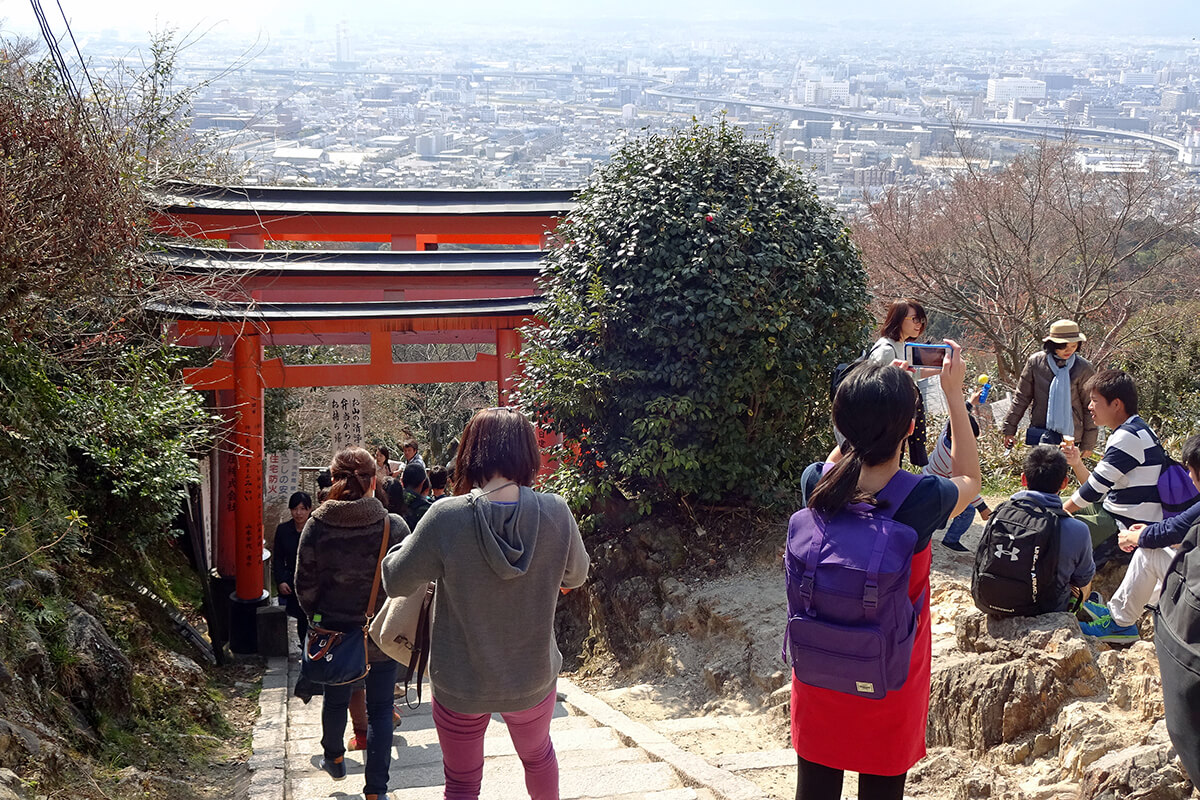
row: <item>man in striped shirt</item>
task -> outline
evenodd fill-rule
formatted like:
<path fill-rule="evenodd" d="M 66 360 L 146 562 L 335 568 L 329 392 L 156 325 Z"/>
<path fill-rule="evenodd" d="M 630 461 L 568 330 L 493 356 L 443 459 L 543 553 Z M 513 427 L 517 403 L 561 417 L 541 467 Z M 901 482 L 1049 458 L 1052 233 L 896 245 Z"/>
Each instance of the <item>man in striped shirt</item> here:
<path fill-rule="evenodd" d="M 1064 505 L 1065 510 L 1088 524 L 1096 550 L 1095 559 L 1098 566 L 1106 560 L 1106 554 L 1117 551 L 1117 532 L 1139 524 L 1154 524 L 1164 519 L 1157 483 L 1166 457 L 1156 435 L 1137 414 L 1138 402 L 1136 386 L 1129 374 L 1118 370 L 1105 370 L 1096 374 L 1088 383 L 1091 399 L 1089 410 L 1097 424 L 1111 429 L 1103 458 L 1092 472 L 1087 472 L 1077 447 L 1064 445 L 1063 452 L 1082 486 Z M 1111 641 L 1132 641 L 1138 638 L 1136 623 L 1141 610 L 1114 605 L 1110 608 L 1090 602 L 1087 607 L 1098 619 L 1092 624 L 1084 624 L 1084 632 Z M 1123 583 L 1139 580 L 1136 570 L 1129 570 Z"/>

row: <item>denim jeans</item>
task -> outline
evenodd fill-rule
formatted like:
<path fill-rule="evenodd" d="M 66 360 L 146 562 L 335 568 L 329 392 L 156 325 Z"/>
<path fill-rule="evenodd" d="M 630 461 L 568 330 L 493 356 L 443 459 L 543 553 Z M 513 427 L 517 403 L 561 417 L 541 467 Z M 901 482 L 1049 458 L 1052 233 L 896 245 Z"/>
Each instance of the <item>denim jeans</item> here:
<path fill-rule="evenodd" d="M 973 505 L 968 505 L 963 511 L 950 522 L 946 533 L 943 538 L 943 542 L 948 543 L 958 543 L 963 533 L 969 528 L 973 521 L 976 509 Z"/>
<path fill-rule="evenodd" d="M 491 714 L 461 714 L 439 704 L 435 697 L 431 704 L 433 718 L 442 752 L 445 781 L 444 800 L 476 800 L 480 794 L 484 762 L 484 736 Z M 556 703 L 556 691 L 552 688 L 544 700 L 525 711 L 500 713 L 506 724 L 515 749 L 524 767 L 526 788 L 531 800 L 559 800 L 559 774 L 557 758 L 548 732 Z"/>
<path fill-rule="evenodd" d="M 389 659 L 381 662 L 373 662 L 365 680 L 368 718 L 364 794 L 384 794 L 387 790 L 393 735 L 393 690 L 398 663 Z M 338 686 L 325 686 L 322 710 L 322 745 L 324 758 L 330 759 L 345 755 L 345 735 L 348 707 L 353 684 Z"/>

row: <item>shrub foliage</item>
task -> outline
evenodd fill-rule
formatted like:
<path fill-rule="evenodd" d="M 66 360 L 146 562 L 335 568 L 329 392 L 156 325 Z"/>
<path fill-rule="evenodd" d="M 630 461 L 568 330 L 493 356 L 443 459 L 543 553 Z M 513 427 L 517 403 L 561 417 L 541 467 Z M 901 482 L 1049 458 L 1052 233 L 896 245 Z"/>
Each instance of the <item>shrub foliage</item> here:
<path fill-rule="evenodd" d="M 672 134 L 639 136 L 622 146 L 579 195 L 574 211 L 557 227 L 557 242 L 543 261 L 541 320 L 546 324 L 526 328 L 520 401 L 544 427 L 566 437 L 559 488 L 573 490 L 577 501 L 618 488 L 646 508 L 655 501 L 739 502 L 790 490 L 803 465 L 825 446 L 828 381 L 833 364 L 857 356 L 866 322 L 866 277 L 845 225 L 817 200 L 813 185 L 771 155 L 768 145 L 723 122 L 712 127 L 699 124 Z"/>
<path fill-rule="evenodd" d="M 129 544 L 139 548 L 166 533 L 188 485 L 198 480 L 194 456 L 207 447 L 209 418 L 197 393 L 185 391 L 176 368 L 177 351 L 164 339 L 160 322 L 142 310 L 147 297 L 164 290 L 163 277 L 145 260 L 149 174 L 161 164 L 159 139 L 187 125 L 149 112 L 164 100 L 140 87 L 125 94 L 118 125 L 96 105 L 109 95 L 77 103 L 28 42 L 0 40 L 0 268 L 8 278 L 0 291 L 0 487 L 0 574 L 30 554 L 68 558 L 87 545 L 71 532 L 86 528 L 89 537 L 110 552 L 127 554 Z M 161 72 L 160 59 L 174 51 L 160 39 L 151 72 Z"/>

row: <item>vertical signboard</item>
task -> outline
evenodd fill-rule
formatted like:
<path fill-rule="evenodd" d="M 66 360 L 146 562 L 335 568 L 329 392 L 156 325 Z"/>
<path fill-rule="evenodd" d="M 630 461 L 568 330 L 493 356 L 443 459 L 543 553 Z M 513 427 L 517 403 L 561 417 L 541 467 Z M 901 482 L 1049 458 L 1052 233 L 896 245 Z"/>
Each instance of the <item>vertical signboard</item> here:
<path fill-rule="evenodd" d="M 346 390 L 327 393 L 327 401 L 331 416 L 331 430 L 332 448 L 334 453 L 346 447 L 361 445 L 363 437 L 362 402 L 361 392 L 357 390 Z"/>
<path fill-rule="evenodd" d="M 299 490 L 300 470 L 300 454 L 298 450 L 290 449 L 286 451 L 269 453 L 266 458 L 265 471 L 265 491 L 264 502 L 267 506 L 286 500 L 295 492 Z"/>

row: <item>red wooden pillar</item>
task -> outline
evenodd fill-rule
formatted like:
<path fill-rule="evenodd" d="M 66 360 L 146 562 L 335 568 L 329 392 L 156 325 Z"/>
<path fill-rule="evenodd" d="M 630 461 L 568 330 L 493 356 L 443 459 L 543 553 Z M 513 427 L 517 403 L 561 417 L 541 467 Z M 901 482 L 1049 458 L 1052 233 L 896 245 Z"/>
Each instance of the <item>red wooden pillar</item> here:
<path fill-rule="evenodd" d="M 237 458 L 236 482 L 237 494 L 235 541 L 236 565 L 236 586 L 231 605 L 230 646 L 234 653 L 257 653 L 256 609 L 267 601 L 267 593 L 264 589 L 263 558 L 263 385 L 261 376 L 262 354 L 260 338 L 257 334 L 243 332 L 234 343 L 233 354 L 234 397 L 237 414 L 233 437 Z"/>
<path fill-rule="evenodd" d="M 264 234 L 260 232 L 258 233 L 235 233 L 230 235 L 228 246 L 231 249 L 254 249 L 259 250 L 264 249 L 265 239 Z"/>
<path fill-rule="evenodd" d="M 234 443 L 226 442 L 217 453 L 216 522 L 215 551 L 214 560 L 219 577 L 233 579 L 237 572 L 236 547 L 236 533 L 237 483 L 236 479 L 237 455 L 233 451 Z M 217 390 L 216 401 L 220 415 L 231 427 L 235 424 L 236 416 L 234 393 L 230 390 Z"/>
<path fill-rule="evenodd" d="M 418 249 L 417 244 L 417 236 L 414 234 L 399 234 L 391 236 L 391 249 L 394 251 L 414 251 Z"/>
<path fill-rule="evenodd" d="M 498 405 L 504 406 L 510 405 L 520 376 L 521 364 L 519 357 L 520 345 L 520 335 L 516 330 L 508 329 L 498 329 L 496 333 L 497 341 L 497 363 Z"/>

